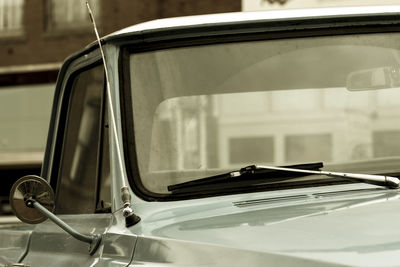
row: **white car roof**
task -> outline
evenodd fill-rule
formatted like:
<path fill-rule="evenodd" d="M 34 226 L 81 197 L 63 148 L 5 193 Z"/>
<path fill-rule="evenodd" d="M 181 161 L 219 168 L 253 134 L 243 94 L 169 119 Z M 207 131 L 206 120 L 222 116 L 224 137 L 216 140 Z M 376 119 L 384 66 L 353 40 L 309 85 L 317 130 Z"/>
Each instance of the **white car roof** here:
<path fill-rule="evenodd" d="M 155 30 L 187 27 L 196 26 L 202 26 L 220 24 L 228 24 L 240 22 L 265 21 L 277 21 L 282 20 L 307 19 L 329 17 L 357 16 L 368 16 L 376 14 L 382 15 L 389 14 L 396 14 L 400 15 L 400 5 L 395 5 L 393 6 L 377 6 L 355 7 L 324 8 L 304 9 L 280 10 L 267 11 L 249 12 L 242 12 L 215 14 L 180 17 L 161 19 L 146 22 L 131 26 L 115 32 L 107 36 L 112 38 L 121 35 L 125 35 L 131 33 L 138 33 Z"/>

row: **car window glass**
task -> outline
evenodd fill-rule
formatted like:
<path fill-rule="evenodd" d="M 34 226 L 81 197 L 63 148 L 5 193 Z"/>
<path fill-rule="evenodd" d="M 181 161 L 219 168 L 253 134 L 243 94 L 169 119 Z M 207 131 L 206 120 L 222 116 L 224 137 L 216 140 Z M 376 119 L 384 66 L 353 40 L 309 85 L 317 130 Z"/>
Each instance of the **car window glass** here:
<path fill-rule="evenodd" d="M 381 33 L 250 41 L 180 47 L 141 52 L 132 47 L 129 63 L 130 73 L 132 120 L 127 120 L 132 130 L 130 137 L 135 138 L 135 146 L 126 146 L 138 164 L 131 160 L 133 170 L 138 169 L 141 180 L 138 186 L 155 193 L 170 194 L 167 186 L 219 174 L 254 164 L 280 166 L 323 161 L 326 169 L 332 171 L 378 174 L 400 172 L 400 146 L 396 145 L 398 133 L 400 128 L 397 122 L 400 117 L 400 50 L 398 33 Z"/>
<path fill-rule="evenodd" d="M 97 203 L 96 208 L 96 213 L 100 213 L 111 212 L 111 185 L 110 168 L 109 145 L 109 131 L 108 133 L 109 128 L 107 110 L 107 103 L 105 100 L 104 102 L 103 117 L 104 115 L 102 130 L 101 151 L 100 155 L 101 159 L 99 160 L 100 164 L 99 172 L 100 170 L 98 185 L 99 190 L 98 191 L 98 195 L 96 203 Z"/>
<path fill-rule="evenodd" d="M 72 83 L 69 109 L 66 124 L 57 191 L 57 213 L 65 214 L 78 213 L 94 213 L 96 205 L 98 169 L 101 149 L 100 146 L 101 132 L 102 108 L 104 89 L 104 77 L 102 65 L 90 69 L 82 72 L 76 76 Z"/>

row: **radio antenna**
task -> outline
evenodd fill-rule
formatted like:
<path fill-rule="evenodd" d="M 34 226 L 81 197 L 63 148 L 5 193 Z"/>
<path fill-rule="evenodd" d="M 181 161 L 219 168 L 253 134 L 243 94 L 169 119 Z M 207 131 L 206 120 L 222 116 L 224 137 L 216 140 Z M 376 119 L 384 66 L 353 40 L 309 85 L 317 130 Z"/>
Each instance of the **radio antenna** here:
<path fill-rule="evenodd" d="M 120 144 L 118 136 L 113 104 L 111 92 L 107 67 L 106 60 L 97 28 L 93 13 L 90 6 L 89 1 L 86 1 L 86 5 L 88 10 L 90 19 L 92 23 L 100 51 L 103 62 L 106 82 L 106 87 L 108 103 L 109 108 L 110 112 L 110 117 L 112 133 L 114 138 L 117 155 L 118 162 L 120 171 L 122 176 L 121 196 L 123 204 L 123 215 L 125 218 L 127 228 L 141 221 L 139 216 L 135 215 L 131 207 L 131 195 L 128 187 L 126 184 L 127 179 L 126 179 L 122 161 L 122 155 L 119 144 Z"/>

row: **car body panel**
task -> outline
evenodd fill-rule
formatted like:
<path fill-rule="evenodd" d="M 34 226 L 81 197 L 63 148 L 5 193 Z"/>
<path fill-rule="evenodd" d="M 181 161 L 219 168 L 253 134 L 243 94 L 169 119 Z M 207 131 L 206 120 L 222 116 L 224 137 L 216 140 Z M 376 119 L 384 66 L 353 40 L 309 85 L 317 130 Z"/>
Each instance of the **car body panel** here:
<path fill-rule="evenodd" d="M 108 214 L 95 214 L 93 215 L 64 215 L 58 216 L 66 223 L 81 233 L 92 234 L 102 234 L 102 241 L 101 248 L 93 256 L 89 255 L 89 245 L 73 238 L 49 220 L 36 226 L 32 234 L 30 242 L 30 249 L 23 261 L 30 266 L 125 266 L 131 261 L 133 250 L 136 240 L 136 236 L 126 231 L 122 231 L 123 225 L 117 220 L 115 216 Z"/>
<path fill-rule="evenodd" d="M 140 261 L 155 259 L 164 263 L 195 264 L 201 262 L 184 257 L 196 250 L 209 249 L 208 244 L 212 247 L 211 251 L 200 255 L 207 255 L 206 265 L 214 266 L 240 266 L 244 256 L 253 253 L 254 260 L 259 256 L 264 259 L 257 261 L 245 260 L 253 266 L 262 266 L 271 259 L 274 266 L 287 266 L 292 259 L 316 266 L 328 266 L 337 264 L 347 266 L 394 266 L 398 264 L 396 259 L 400 254 L 399 230 L 397 224 L 400 215 L 394 211 L 398 209 L 400 204 L 398 190 L 383 190 L 379 188 L 361 188 L 355 189 L 354 185 L 320 188 L 319 192 L 314 189 L 295 190 L 299 199 L 292 199 L 296 194 L 288 194 L 285 201 L 285 192 L 257 194 L 246 200 L 247 196 L 237 197 L 238 202 L 231 198 L 220 198 L 212 203 L 203 203 L 193 204 L 190 209 L 186 207 L 170 209 L 158 212 L 144 218 L 133 230 L 139 227 L 144 234 L 139 238 L 134 259 Z M 230 256 L 220 258 L 225 252 Z M 240 207 L 244 200 L 247 204 Z M 181 245 L 178 240 L 184 240 Z M 164 255 L 164 259 L 157 258 Z"/>
<path fill-rule="evenodd" d="M 34 227 L 25 225 L 15 224 L 6 224 L 0 226 L 0 267 L 2 263 L 4 265 L 17 262 L 24 257 L 28 249 L 29 241 Z"/>
<path fill-rule="evenodd" d="M 131 262 L 136 244 L 137 240 L 137 235 L 133 233 L 127 228 L 125 226 L 125 221 L 123 218 L 121 209 L 114 213 L 113 220 L 110 226 L 107 231 L 103 236 L 101 247 L 101 255 L 98 262 L 97 261 L 96 266 L 102 267 L 106 267 L 113 266 L 113 267 L 126 266 Z"/>
<path fill-rule="evenodd" d="M 244 250 L 231 247 L 217 246 L 205 243 L 196 243 L 174 240 L 146 238 L 139 238 L 134 260 L 129 266 L 135 266 L 139 265 L 148 266 L 342 266 L 338 264 L 326 262 L 318 260 L 313 260 L 276 253 L 264 252 L 249 250 Z"/>
<path fill-rule="evenodd" d="M 88 252 L 90 248 L 88 244 L 75 239 L 61 229 L 50 220 L 46 220 L 46 221 L 36 226 L 31 236 L 30 247 L 28 254 L 24 259 L 24 263 L 32 266 L 36 266 L 40 265 L 44 266 L 48 266 L 52 265 L 57 266 L 78 266 L 91 265 L 97 261 L 96 257 L 91 257 Z M 58 216 L 66 223 L 81 233 L 90 233 L 103 234 L 110 225 L 112 219 L 110 215 L 95 215 L 66 215 Z"/>

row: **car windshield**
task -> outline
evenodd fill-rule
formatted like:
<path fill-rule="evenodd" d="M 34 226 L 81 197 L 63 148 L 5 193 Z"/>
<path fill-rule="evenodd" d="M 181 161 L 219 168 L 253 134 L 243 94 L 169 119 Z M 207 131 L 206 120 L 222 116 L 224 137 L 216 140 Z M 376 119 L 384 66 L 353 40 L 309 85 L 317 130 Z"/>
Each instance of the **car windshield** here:
<path fill-rule="evenodd" d="M 134 130 L 131 135 L 135 142 L 137 162 L 143 185 L 152 192 L 168 193 L 167 186 L 213 175 L 252 164 L 271 165 L 286 165 L 310 162 L 324 162 L 325 169 L 376 174 L 400 172 L 400 35 L 396 33 L 383 33 L 252 41 L 182 47 L 130 54 L 129 62 Z"/>

